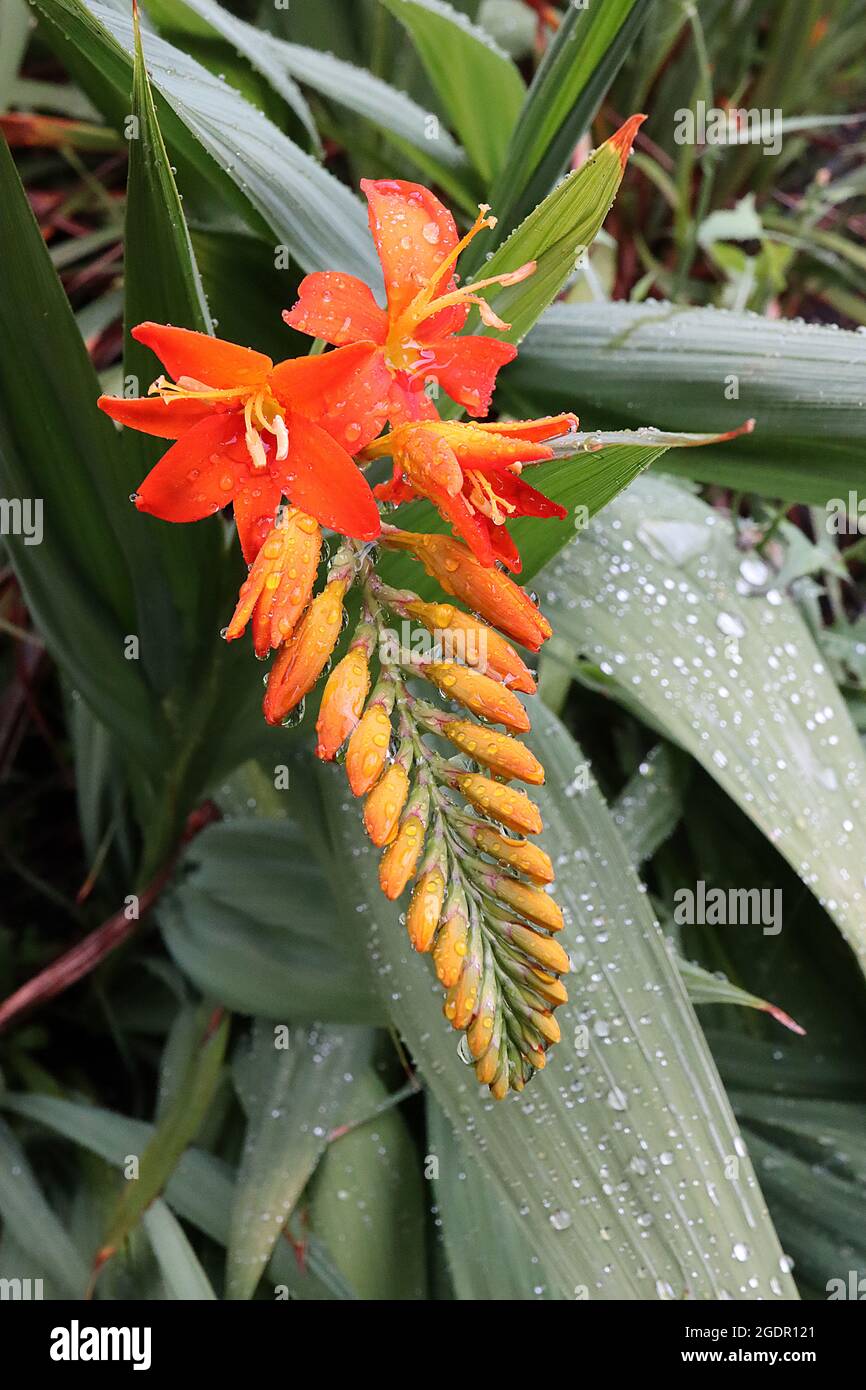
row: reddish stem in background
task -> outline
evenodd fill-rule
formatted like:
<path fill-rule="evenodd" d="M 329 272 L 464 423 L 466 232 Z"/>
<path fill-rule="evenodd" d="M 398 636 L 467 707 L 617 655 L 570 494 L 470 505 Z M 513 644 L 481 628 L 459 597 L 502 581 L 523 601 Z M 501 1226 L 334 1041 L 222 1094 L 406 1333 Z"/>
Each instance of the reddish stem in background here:
<path fill-rule="evenodd" d="M 207 826 L 220 818 L 219 810 L 213 802 L 208 801 L 192 812 L 188 818 L 177 848 L 161 871 L 140 896 L 138 918 L 128 919 L 123 909 L 114 914 L 87 936 L 6 999 L 0 1006 L 0 1031 L 32 1008 L 46 1003 L 87 975 L 113 951 L 131 936 L 154 904 L 171 876 L 183 848 Z"/>

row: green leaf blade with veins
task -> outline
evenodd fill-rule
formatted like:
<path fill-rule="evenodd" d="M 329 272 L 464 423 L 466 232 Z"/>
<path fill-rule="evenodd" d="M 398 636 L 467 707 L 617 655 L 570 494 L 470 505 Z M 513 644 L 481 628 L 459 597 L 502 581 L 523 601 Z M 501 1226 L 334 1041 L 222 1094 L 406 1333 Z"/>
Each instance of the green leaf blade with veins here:
<path fill-rule="evenodd" d="M 729 521 L 721 514 L 669 481 L 645 476 L 611 505 L 603 526 L 595 523 L 545 572 L 541 585 L 559 646 L 590 659 L 629 709 L 695 757 L 781 852 L 834 919 L 865 970 L 866 931 L 863 914 L 866 841 L 861 810 L 866 790 L 866 760 L 846 708 L 794 603 L 773 586 L 773 575 L 761 558 L 738 555 Z"/>

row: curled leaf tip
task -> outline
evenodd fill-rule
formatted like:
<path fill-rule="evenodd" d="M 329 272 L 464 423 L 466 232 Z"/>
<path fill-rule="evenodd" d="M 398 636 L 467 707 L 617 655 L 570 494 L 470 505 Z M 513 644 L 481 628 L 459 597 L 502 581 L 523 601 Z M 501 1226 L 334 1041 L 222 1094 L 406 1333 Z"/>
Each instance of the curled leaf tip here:
<path fill-rule="evenodd" d="M 647 118 L 645 114 L 638 113 L 631 116 L 623 124 L 609 139 L 607 144 L 619 154 L 621 167 L 624 171 L 638 129 Z"/>

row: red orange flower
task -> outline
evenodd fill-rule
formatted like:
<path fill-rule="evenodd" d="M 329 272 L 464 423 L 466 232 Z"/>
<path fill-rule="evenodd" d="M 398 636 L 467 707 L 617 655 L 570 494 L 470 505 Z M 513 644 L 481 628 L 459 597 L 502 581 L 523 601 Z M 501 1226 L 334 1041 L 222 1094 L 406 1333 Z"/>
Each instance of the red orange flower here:
<path fill-rule="evenodd" d="M 296 305 L 282 316 L 290 326 L 335 345 L 368 343 L 363 371 L 368 421 L 377 425 L 367 436 L 372 439 L 387 419 L 393 423 L 438 417 L 436 409 L 424 388 L 433 379 L 474 417 L 488 412 L 497 370 L 516 356 L 515 346 L 486 337 L 456 336 L 464 326 L 471 305 L 477 305 L 486 326 L 508 329 L 478 292 L 490 286 L 516 284 L 536 269 L 533 261 L 509 273 L 457 287 L 453 269 L 460 253 L 482 229 L 496 224 L 484 205 L 471 231 L 460 240 L 452 215 L 423 185 L 397 180 L 361 180 L 361 187 L 368 199 L 370 228 L 383 269 L 388 309 L 379 307 L 367 285 L 352 276 L 335 272 L 316 272 L 302 280 Z"/>
<path fill-rule="evenodd" d="M 544 441 L 576 429 L 578 422 L 574 415 L 565 414 L 536 420 L 481 425 L 439 421 L 403 425 L 364 450 L 366 460 L 390 454 L 394 465 L 392 480 L 375 488 L 376 495 L 383 500 L 399 503 L 417 495 L 428 497 L 486 567 L 498 560 L 517 573 L 522 560 L 504 524 L 520 516 L 565 518 L 567 510 L 527 484 L 520 475 L 524 465 L 551 458 L 554 452 Z"/>
<path fill-rule="evenodd" d="M 368 351 L 362 344 L 324 355 L 274 363 L 263 354 L 198 332 L 147 322 L 133 329 L 133 336 L 155 352 L 175 381 L 158 378 L 145 399 L 100 397 L 98 405 L 117 422 L 143 432 L 176 441 L 146 477 L 134 499 L 139 509 L 166 520 L 187 523 L 211 515 L 232 502 L 244 555 L 251 563 L 271 528 L 282 495 L 323 525 L 358 538 L 373 539 L 379 532 L 378 510 L 368 484 L 341 443 L 355 419 L 345 388 L 348 379 L 360 384 Z M 360 428 L 355 443 L 365 444 L 376 435 Z"/>

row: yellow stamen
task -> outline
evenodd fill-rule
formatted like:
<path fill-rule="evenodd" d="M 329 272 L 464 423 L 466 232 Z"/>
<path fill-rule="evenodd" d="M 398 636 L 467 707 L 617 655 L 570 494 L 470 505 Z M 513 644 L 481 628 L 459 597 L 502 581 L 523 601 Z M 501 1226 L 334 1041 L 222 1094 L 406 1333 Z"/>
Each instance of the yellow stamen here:
<path fill-rule="evenodd" d="M 482 472 L 471 470 L 465 474 L 471 481 L 471 488 L 466 499 L 469 506 L 487 516 L 497 525 L 503 525 L 508 516 L 516 512 L 516 504 L 511 503 L 497 494 L 488 478 Z"/>
<path fill-rule="evenodd" d="M 172 401 L 194 399 L 214 402 L 244 399 L 245 441 L 253 466 L 261 470 L 267 468 L 267 457 L 261 432 L 273 434 L 276 441 L 276 458 L 281 461 L 289 455 L 289 434 L 277 401 L 266 388 L 253 393 L 242 387 L 220 389 L 212 388 L 191 377 L 182 376 L 174 383 L 161 375 L 149 388 L 148 395 L 158 395 L 168 406 Z"/>

